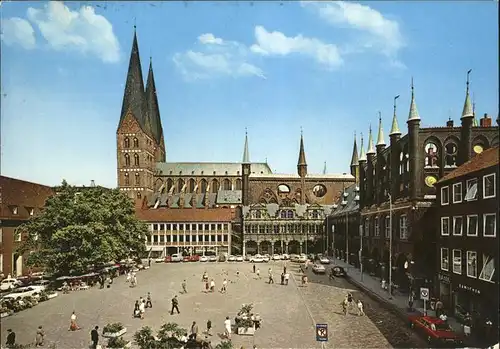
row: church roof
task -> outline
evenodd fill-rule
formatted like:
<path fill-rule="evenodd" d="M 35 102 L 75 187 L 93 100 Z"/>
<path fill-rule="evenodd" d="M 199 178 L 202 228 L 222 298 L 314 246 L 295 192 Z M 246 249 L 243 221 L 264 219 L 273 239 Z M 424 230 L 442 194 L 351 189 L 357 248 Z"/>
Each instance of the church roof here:
<path fill-rule="evenodd" d="M 222 162 L 165 162 L 156 164 L 156 170 L 159 171 L 158 175 L 177 175 L 186 176 L 193 175 L 200 176 L 204 175 L 209 176 L 222 176 L 226 175 L 231 176 L 237 176 L 241 174 L 242 167 L 242 163 Z M 272 171 L 267 163 L 251 163 L 251 173 L 267 174 L 271 174 Z"/>

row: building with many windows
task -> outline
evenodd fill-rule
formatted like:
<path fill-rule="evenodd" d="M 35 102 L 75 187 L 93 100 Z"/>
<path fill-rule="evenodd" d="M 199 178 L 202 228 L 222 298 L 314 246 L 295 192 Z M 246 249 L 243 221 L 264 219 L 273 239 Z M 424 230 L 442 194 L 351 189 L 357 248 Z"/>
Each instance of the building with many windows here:
<path fill-rule="evenodd" d="M 16 228 L 34 216 L 40 213 L 44 206 L 47 199 L 54 194 L 53 188 L 39 184 L 2 176 L 0 176 L 0 274 L 16 276 L 19 276 L 27 273 L 23 256 L 15 252 L 17 244 L 22 241 L 22 234 L 15 234 Z"/>
<path fill-rule="evenodd" d="M 454 126 L 453 120 L 449 120 L 444 127 L 422 127 L 412 83 L 410 108 L 407 120 L 407 134 L 403 136 L 398 124 L 395 98 L 393 119 L 389 135 L 390 145 L 386 146 L 381 119 L 379 119 L 378 135 L 375 146 L 370 128 L 367 151 L 362 148 L 359 163 L 361 224 L 363 228 L 363 249 L 369 258 L 387 264 L 389 260 L 389 250 L 392 248 L 392 265 L 396 268 L 392 274 L 394 282 L 402 288 L 412 287 L 413 281 L 418 283 L 433 280 L 435 273 L 435 241 L 437 233 L 435 211 L 436 189 L 434 184 L 461 165 L 490 147 L 497 146 L 499 142 L 498 127 L 492 125 L 492 119 L 485 114 L 478 124 L 469 93 L 469 81 L 467 77 L 467 88 L 460 126 Z M 383 235 L 379 232 L 392 232 L 392 247 L 389 244 L 389 235 Z M 392 226 L 388 225 L 392 216 Z"/>
<path fill-rule="evenodd" d="M 442 178 L 436 185 L 438 194 L 437 217 L 435 224 L 440 227 L 437 238 L 438 272 L 435 292 L 452 314 L 459 318 L 467 312 L 471 314 L 476 328 L 480 329 L 488 317 L 494 324 L 493 328 L 498 328 L 499 263 L 498 210 L 498 200 L 500 193 L 498 184 L 499 168 L 499 148 L 495 147 L 484 151 Z"/>

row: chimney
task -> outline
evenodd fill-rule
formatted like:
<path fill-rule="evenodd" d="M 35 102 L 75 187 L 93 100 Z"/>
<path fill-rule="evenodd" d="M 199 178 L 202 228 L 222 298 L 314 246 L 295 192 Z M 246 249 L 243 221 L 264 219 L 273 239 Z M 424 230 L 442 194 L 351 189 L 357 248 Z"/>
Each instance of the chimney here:
<path fill-rule="evenodd" d="M 489 117 L 487 113 L 485 113 L 483 117 L 480 121 L 480 127 L 491 127 L 492 125 L 492 121 L 490 117 Z"/>
<path fill-rule="evenodd" d="M 454 127 L 454 121 L 450 118 L 446 123 L 446 127 L 450 127 L 450 128 Z"/>
<path fill-rule="evenodd" d="M 91 180 L 91 185 L 89 186 L 94 187 L 95 187 L 95 181 L 93 180 Z"/>

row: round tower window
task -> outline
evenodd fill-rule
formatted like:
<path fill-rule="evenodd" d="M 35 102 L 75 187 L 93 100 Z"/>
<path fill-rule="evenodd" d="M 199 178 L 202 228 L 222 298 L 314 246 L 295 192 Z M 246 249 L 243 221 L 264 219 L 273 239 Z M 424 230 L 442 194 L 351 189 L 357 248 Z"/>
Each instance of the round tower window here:
<path fill-rule="evenodd" d="M 327 190 L 325 186 L 321 184 L 317 184 L 313 189 L 313 193 L 316 197 L 320 198 L 324 196 L 326 194 Z"/>

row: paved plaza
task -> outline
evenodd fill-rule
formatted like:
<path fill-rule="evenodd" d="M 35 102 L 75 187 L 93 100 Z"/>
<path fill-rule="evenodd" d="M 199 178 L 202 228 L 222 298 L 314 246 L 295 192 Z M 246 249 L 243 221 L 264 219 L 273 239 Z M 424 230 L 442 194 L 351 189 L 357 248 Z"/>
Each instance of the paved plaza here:
<path fill-rule="evenodd" d="M 205 330 L 206 321 L 210 319 L 213 325 L 211 340 L 214 347 L 221 341 L 219 334 L 223 332 L 223 323 L 226 315 L 233 319 L 243 303 L 253 303 L 255 312 L 260 314 L 263 321 L 255 336 L 240 336 L 233 334 L 234 348 L 252 348 L 254 344 L 259 348 L 321 348 L 315 337 L 315 323 L 328 323 L 330 340 L 325 347 L 348 348 L 358 347 L 373 348 L 391 347 L 389 343 L 368 316 L 342 315 L 340 303 L 347 291 L 345 280 L 337 280 L 328 285 L 315 282 L 301 288 L 297 265 L 287 263 L 293 277 L 288 286 L 279 285 L 279 278 L 284 262 L 259 263 L 262 278 L 257 280 L 250 263 L 188 263 L 152 265 L 151 269 L 137 273 L 138 286 L 130 289 L 123 276 L 117 279 L 111 288 L 102 290 L 95 288 L 85 291 L 76 291 L 66 295 L 61 294 L 56 298 L 2 320 L 2 338 L 6 337 L 6 329 L 11 328 L 17 333 L 17 342 L 21 344 L 33 343 L 37 326 L 42 325 L 46 332 L 47 346 L 54 342 L 57 348 L 88 348 L 91 329 L 97 324 L 102 329 L 107 323 L 122 322 L 128 330 L 125 339 L 132 340 L 133 333 L 143 326 L 151 326 L 156 332 L 164 322 L 175 322 L 189 331 L 192 321 L 197 321 L 200 331 Z M 217 290 L 222 285 L 223 271 L 227 271 L 230 281 L 227 294 L 204 292 L 201 277 L 204 270 L 215 279 Z M 141 296 L 145 297 L 148 291 L 152 293 L 153 309 L 147 309 L 144 320 L 132 318 L 134 302 Z M 83 329 L 75 332 L 68 331 L 70 317 L 73 309 L 78 317 L 77 322 Z M 171 298 L 178 294 L 180 314 L 170 315 Z M 267 284 L 267 271 L 270 266 L 273 270 L 276 284 Z M 183 278 L 187 281 L 188 294 L 180 294 Z M 357 300 L 357 291 L 351 290 Z M 241 275 L 236 276 L 237 269 Z"/>

